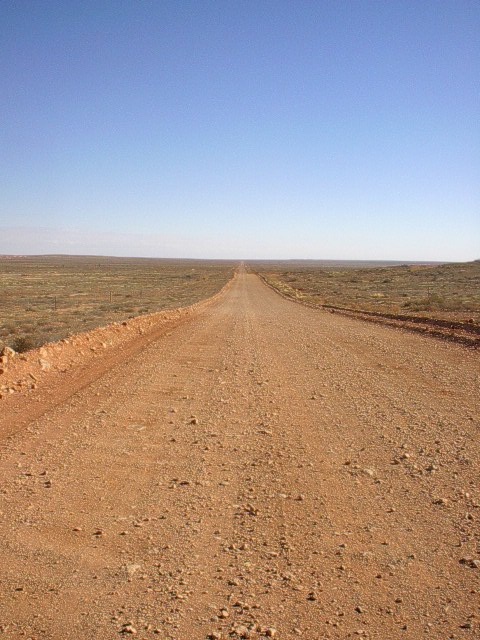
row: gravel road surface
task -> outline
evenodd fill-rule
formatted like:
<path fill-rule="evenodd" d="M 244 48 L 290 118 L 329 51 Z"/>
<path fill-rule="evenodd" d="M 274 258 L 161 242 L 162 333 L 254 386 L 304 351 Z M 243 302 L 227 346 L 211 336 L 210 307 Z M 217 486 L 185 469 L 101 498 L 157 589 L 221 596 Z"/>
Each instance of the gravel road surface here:
<path fill-rule="evenodd" d="M 11 434 L 0 441 L 0 637 L 63 640 L 137 638 L 182 640 L 242 638 L 314 639 L 459 639 L 480 637 L 479 353 L 454 345 L 308 308 L 280 298 L 254 275 L 240 271 L 233 285 L 211 305 L 104 371 L 97 379 L 68 396 L 69 386 L 57 389 L 62 401 L 56 406 L 39 391 L 32 420 L 32 400 L 0 407 L 0 432 Z"/>

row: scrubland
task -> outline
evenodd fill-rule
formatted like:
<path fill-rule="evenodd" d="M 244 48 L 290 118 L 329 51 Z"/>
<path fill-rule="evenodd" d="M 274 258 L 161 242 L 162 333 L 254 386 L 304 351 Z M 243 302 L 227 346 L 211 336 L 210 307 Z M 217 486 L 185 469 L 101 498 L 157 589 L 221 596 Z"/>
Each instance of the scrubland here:
<path fill-rule="evenodd" d="M 18 351 L 25 351 L 76 333 L 117 321 L 161 310 L 190 305 L 215 294 L 230 278 L 236 266 L 235 262 L 63 256 L 39 256 L 7 257 L 0 257 L 0 341 Z"/>
<path fill-rule="evenodd" d="M 361 311 L 403 315 L 426 316 L 433 319 L 480 322 L 480 260 L 470 263 L 423 265 L 416 264 L 392 266 L 373 266 L 373 262 L 362 268 L 339 263 L 333 265 L 308 262 L 303 265 L 299 263 L 254 263 L 251 268 L 260 273 L 269 284 L 286 296 L 320 306 L 345 308 Z"/>

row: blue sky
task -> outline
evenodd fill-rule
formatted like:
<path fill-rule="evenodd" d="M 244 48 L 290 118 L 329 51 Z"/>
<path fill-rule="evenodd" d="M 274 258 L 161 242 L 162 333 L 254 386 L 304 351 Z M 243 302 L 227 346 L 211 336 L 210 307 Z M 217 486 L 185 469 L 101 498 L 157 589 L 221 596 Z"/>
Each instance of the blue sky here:
<path fill-rule="evenodd" d="M 3 0 L 0 9 L 0 253 L 83 253 L 169 257 L 467 260 L 480 258 L 480 2 L 458 0 L 244 1 L 49 1 Z"/>

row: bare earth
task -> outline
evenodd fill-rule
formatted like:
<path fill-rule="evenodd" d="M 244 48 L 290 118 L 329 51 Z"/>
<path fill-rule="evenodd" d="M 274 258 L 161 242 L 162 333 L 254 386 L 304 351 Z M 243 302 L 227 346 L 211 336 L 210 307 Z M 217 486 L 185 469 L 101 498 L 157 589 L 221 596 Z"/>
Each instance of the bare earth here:
<path fill-rule="evenodd" d="M 89 380 L 76 381 L 72 372 L 55 388 L 40 385 L 29 396 L 5 398 L 0 405 L 1 460 L 0 511 L 0 628 L 5 638 L 108 639 L 130 636 L 178 640 L 214 638 L 308 638 L 436 639 L 480 637 L 479 359 L 478 351 L 297 305 L 278 296 L 254 275 L 240 272 L 232 286 L 213 302 L 163 333 L 150 329 L 155 339 L 138 338 L 138 346 L 106 367 L 93 360 Z"/>

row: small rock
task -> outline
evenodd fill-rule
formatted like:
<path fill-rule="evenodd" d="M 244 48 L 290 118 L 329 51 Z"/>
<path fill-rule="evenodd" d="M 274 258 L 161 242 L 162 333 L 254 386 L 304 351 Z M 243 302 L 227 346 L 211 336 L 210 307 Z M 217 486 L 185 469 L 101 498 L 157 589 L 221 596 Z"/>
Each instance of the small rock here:
<path fill-rule="evenodd" d="M 131 624 L 127 624 L 125 625 L 124 625 L 121 631 L 121 633 L 126 634 L 135 635 L 137 634 L 137 630 Z"/>
<path fill-rule="evenodd" d="M 471 556 L 465 556 L 459 560 L 460 564 L 462 564 L 469 567 L 470 568 L 476 569 L 480 568 L 480 560 L 472 558 Z"/>
<path fill-rule="evenodd" d="M 51 365 L 49 361 L 45 360 L 40 358 L 38 361 L 42 371 L 48 371 L 51 369 Z"/>
<path fill-rule="evenodd" d="M 126 571 L 129 577 L 133 577 L 135 573 L 141 569 L 141 565 L 137 564 L 129 564 L 127 565 L 126 566 Z"/>

